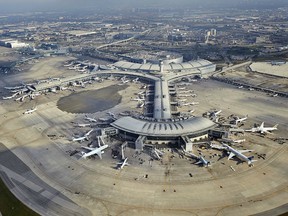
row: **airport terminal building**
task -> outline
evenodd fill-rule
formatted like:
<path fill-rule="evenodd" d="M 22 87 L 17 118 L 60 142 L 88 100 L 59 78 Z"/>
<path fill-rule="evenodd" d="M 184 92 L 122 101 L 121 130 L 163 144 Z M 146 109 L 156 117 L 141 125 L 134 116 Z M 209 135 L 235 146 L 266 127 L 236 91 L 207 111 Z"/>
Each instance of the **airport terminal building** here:
<path fill-rule="evenodd" d="M 216 71 L 216 65 L 204 59 L 200 59 L 187 62 L 183 62 L 183 56 L 176 53 L 164 52 L 150 54 L 146 52 L 140 52 L 124 56 L 125 61 L 121 61 L 114 63 L 115 67 L 126 72 L 131 71 L 141 74 L 148 74 L 153 75 L 154 91 L 150 100 L 150 104 L 152 104 L 152 116 L 130 117 L 132 116 L 121 117 L 111 124 L 115 128 L 118 130 L 119 134 L 123 139 L 135 142 L 135 149 L 143 150 L 144 145 L 170 145 L 179 146 L 184 145 L 187 150 L 192 150 L 192 141 L 198 141 L 208 137 L 208 132 L 216 126 L 214 122 L 206 118 L 200 117 L 175 117 L 175 108 L 172 107 L 176 104 L 170 100 L 177 94 L 175 86 L 172 82 L 184 78 L 188 82 L 196 76 L 200 76 Z"/>
<path fill-rule="evenodd" d="M 114 128 L 117 128 L 120 136 L 126 140 L 135 141 L 135 148 L 142 150 L 144 145 L 147 144 L 162 145 L 172 145 L 176 146 L 185 145 L 187 150 L 188 149 L 192 148 L 192 141 L 200 141 L 200 140 L 208 137 L 208 131 L 215 127 L 215 123 L 206 118 L 200 117 L 193 117 L 184 119 L 182 118 L 177 119 L 157 120 L 152 121 L 148 119 L 138 119 L 130 116 L 128 117 L 123 117 L 117 120 L 111 124 Z"/>

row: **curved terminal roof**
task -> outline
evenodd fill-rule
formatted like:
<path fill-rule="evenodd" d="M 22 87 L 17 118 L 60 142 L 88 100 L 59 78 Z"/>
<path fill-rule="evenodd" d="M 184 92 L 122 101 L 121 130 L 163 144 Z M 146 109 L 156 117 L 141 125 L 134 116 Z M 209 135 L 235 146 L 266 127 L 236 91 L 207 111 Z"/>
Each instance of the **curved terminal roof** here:
<path fill-rule="evenodd" d="M 207 131 L 215 126 L 215 123 L 206 118 L 200 117 L 195 117 L 187 119 L 175 121 L 160 122 L 156 122 L 150 121 L 143 119 L 138 119 L 128 116 L 127 117 L 123 117 L 110 124 L 114 127 L 120 130 L 135 134 L 147 136 L 170 137 L 176 137 L 186 135 L 191 135 L 196 134 Z"/>
<path fill-rule="evenodd" d="M 164 64 L 164 70 L 171 71 L 180 70 L 184 70 L 199 69 L 207 67 L 213 65 L 210 61 L 202 59 L 198 59 L 200 60 L 186 62 L 182 63 L 178 63 Z M 159 71 L 160 71 L 160 66 L 157 64 L 153 64 L 149 63 L 143 64 L 136 63 L 125 61 L 119 61 L 115 63 L 114 62 L 114 66 L 118 68 L 134 70 Z"/>

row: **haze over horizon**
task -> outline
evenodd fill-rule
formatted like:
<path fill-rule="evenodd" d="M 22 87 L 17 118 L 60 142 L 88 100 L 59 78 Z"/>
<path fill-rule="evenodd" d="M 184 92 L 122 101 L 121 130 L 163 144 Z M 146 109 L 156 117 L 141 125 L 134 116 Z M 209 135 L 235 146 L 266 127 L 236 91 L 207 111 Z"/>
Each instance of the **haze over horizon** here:
<path fill-rule="evenodd" d="M 193 8 L 197 9 L 206 8 L 232 8 L 230 7 L 239 8 L 252 8 L 256 9 L 267 8 L 288 7 L 288 0 L 272 0 L 274 1 L 266 0 L 216 0 L 176 0 L 144 0 L 140 2 L 133 0 L 83 0 L 80 2 L 76 0 L 24 0 L 0 0 L 1 5 L 0 12 L 22 12 L 45 11 L 67 11 L 71 10 L 100 9 L 113 9 L 146 8 Z"/>

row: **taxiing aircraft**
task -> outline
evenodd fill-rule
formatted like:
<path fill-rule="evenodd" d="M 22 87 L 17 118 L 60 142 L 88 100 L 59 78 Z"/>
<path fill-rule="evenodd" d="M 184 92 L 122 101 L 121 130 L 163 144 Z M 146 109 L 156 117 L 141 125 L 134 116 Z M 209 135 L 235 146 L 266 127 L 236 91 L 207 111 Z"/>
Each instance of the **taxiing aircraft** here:
<path fill-rule="evenodd" d="M 131 165 L 127 162 L 128 158 L 127 156 L 122 162 L 117 163 L 117 165 L 119 165 L 118 169 L 123 169 L 125 165 L 126 166 Z"/>
<path fill-rule="evenodd" d="M 253 150 L 237 150 L 233 148 L 226 144 L 222 143 L 222 144 L 230 154 L 229 153 L 228 160 L 229 160 L 233 157 L 235 156 L 241 160 L 248 163 L 249 166 L 253 166 L 253 162 L 257 161 L 252 159 L 255 157 L 254 156 L 248 157 L 241 153 L 247 152 L 251 152 Z"/>
<path fill-rule="evenodd" d="M 22 114 L 30 114 L 36 111 L 37 109 L 37 107 L 36 107 L 32 109 L 29 109 Z"/>
<path fill-rule="evenodd" d="M 97 148 L 92 148 L 84 146 L 80 146 L 85 149 L 90 150 L 90 152 L 86 153 L 82 152 L 82 158 L 86 159 L 88 157 L 96 154 L 98 155 L 100 159 L 102 159 L 102 155 L 104 152 L 103 150 L 109 147 L 108 145 L 105 145 L 101 146 Z"/>
<path fill-rule="evenodd" d="M 264 127 L 264 122 L 262 122 L 262 123 L 259 127 L 255 127 L 251 129 L 245 130 L 247 132 L 259 132 L 263 134 L 264 133 L 270 133 L 272 131 L 277 130 L 277 128 L 278 124 L 274 125 L 276 126 L 270 127 Z"/>
<path fill-rule="evenodd" d="M 194 164 L 196 165 L 201 164 L 205 167 L 207 167 L 211 165 L 211 163 L 204 158 L 205 157 L 200 156 L 198 157 L 199 161 Z"/>

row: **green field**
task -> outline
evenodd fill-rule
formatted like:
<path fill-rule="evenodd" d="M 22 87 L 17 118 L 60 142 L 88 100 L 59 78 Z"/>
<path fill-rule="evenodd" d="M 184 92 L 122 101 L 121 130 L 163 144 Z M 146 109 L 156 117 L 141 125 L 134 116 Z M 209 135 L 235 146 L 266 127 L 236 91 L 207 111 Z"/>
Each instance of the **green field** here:
<path fill-rule="evenodd" d="M 0 211 L 2 215 L 3 216 L 37 216 L 39 215 L 30 209 L 25 205 L 18 200 L 9 190 L 1 179 L 0 177 Z"/>

